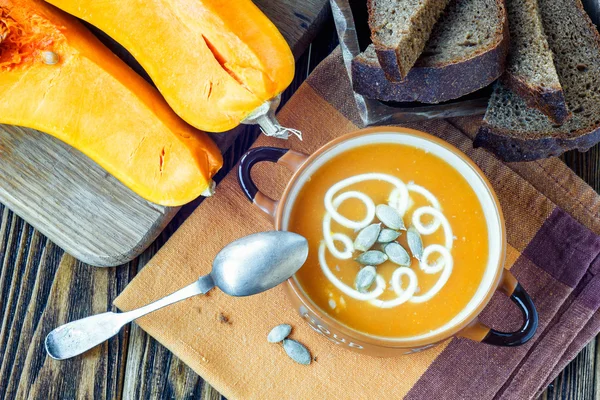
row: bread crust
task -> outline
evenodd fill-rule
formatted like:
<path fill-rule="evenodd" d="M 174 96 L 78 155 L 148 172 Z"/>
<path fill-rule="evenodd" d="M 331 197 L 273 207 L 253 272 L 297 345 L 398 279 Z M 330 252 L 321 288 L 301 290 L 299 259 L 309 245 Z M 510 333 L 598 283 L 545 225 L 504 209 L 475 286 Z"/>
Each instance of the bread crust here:
<path fill-rule="evenodd" d="M 574 133 L 572 137 L 544 137 L 533 139 L 525 139 L 514 136 L 517 132 L 513 132 L 497 127 L 493 127 L 484 122 L 478 130 L 474 143 L 475 148 L 482 147 L 491 151 L 504 161 L 509 162 L 531 161 L 554 156 L 558 156 L 566 151 L 573 150 L 586 151 L 600 141 L 600 126 L 596 126 L 592 131 L 578 132 Z"/>
<path fill-rule="evenodd" d="M 417 102 L 434 104 L 458 98 L 478 90 L 492 83 L 504 73 L 509 46 L 509 33 L 506 9 L 502 0 L 495 0 L 502 13 L 502 26 L 492 47 L 476 54 L 467 60 L 434 66 L 414 66 L 403 81 L 397 82 L 390 82 L 385 69 L 376 63 L 364 62 L 357 56 L 352 62 L 352 77 L 353 87 L 356 92 L 367 97 L 384 101 L 407 102 Z"/>
<path fill-rule="evenodd" d="M 380 68 L 383 73 L 387 81 L 391 83 L 402 82 L 408 75 L 403 66 L 398 62 L 398 58 L 394 49 L 381 47 L 376 47 L 377 56 L 379 60 Z"/>
<path fill-rule="evenodd" d="M 514 74 L 507 72 L 502 76 L 503 83 L 522 97 L 530 108 L 536 108 L 546 115 L 554 123 L 560 125 L 564 124 L 572 115 L 568 109 L 562 88 L 544 88 L 540 86 L 533 86 Z"/>

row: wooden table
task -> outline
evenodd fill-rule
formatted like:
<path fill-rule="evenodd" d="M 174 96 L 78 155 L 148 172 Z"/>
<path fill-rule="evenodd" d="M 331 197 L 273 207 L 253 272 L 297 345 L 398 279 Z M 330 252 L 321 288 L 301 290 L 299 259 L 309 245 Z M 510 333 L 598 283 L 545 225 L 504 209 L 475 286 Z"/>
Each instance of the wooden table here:
<path fill-rule="evenodd" d="M 56 326 L 71 320 L 114 309 L 111 302 L 166 241 L 193 210 L 197 204 L 183 208 L 153 245 L 134 261 L 113 269 L 98 269 L 82 263 L 65 253 L 4 206 L 0 205 L 0 313 L 2 319 L 0 327 L 0 398 L 65 399 L 85 398 L 104 399 L 123 398 L 132 399 L 217 399 L 222 397 L 189 368 L 134 324 L 120 333 L 116 338 L 85 355 L 65 362 L 56 362 L 46 356 L 43 346 L 44 336 Z M 599 372 L 596 368 L 596 341 L 592 341 L 546 391 L 542 398 L 555 399 L 593 399 L 600 394 Z M 332 21 L 328 21 L 315 41 L 298 62 L 296 80 L 286 94 L 287 99 L 309 73 L 338 43 Z M 573 152 L 565 155 L 563 160 L 580 176 L 596 190 L 600 192 L 600 147 L 596 146 L 585 154 Z M 238 138 L 225 156 L 226 163 L 220 177 L 230 170 L 256 137 L 256 132 Z"/>

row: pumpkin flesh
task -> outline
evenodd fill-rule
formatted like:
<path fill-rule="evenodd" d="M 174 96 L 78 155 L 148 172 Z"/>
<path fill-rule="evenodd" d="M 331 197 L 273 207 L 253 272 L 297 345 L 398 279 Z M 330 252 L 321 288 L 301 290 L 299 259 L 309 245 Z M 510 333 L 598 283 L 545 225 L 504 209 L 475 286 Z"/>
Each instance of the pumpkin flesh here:
<path fill-rule="evenodd" d="M 159 93 L 114 55 L 77 21 L 53 7 L 38 0 L 0 0 L 0 33 L 0 38 L 4 37 L 0 44 L 0 123 L 23 126 L 46 132 L 81 151 L 134 191 L 149 201 L 168 206 L 182 205 L 196 198 L 210 186 L 212 177 L 222 165 L 221 155 L 215 144 L 203 133 L 188 125 L 173 113 Z M 57 54 L 58 63 L 47 66 L 44 56 L 47 52 Z"/>
<path fill-rule="evenodd" d="M 175 112 L 189 123 L 200 129 L 213 132 L 221 132 L 235 127 L 249 114 L 263 103 L 278 95 L 291 83 L 294 75 L 294 58 L 286 42 L 272 22 L 249 0 L 224 1 L 220 0 L 131 0 L 127 1 L 109 0 L 100 2 L 93 0 L 49 0 L 52 4 L 98 27 L 122 45 L 133 55 L 146 71 Z"/>

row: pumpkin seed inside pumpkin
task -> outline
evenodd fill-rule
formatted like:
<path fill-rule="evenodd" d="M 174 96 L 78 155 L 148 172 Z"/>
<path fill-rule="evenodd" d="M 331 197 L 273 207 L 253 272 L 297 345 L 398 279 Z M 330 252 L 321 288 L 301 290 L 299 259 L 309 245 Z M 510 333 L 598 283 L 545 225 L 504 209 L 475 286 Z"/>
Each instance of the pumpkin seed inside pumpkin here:
<path fill-rule="evenodd" d="M 355 282 L 355 286 L 358 291 L 362 293 L 366 293 L 375 281 L 377 274 L 375 267 L 371 266 L 366 266 L 360 270 L 356 277 Z"/>
<path fill-rule="evenodd" d="M 382 229 L 377 239 L 378 244 L 379 243 L 388 243 L 393 241 L 397 239 L 401 234 L 401 233 L 397 231 L 392 229 L 385 228 L 383 229 Z"/>
<path fill-rule="evenodd" d="M 411 226 L 407 232 L 407 239 L 408 245 L 413 255 L 417 260 L 421 261 L 423 253 L 423 244 L 422 239 L 420 234 L 415 227 Z"/>
<path fill-rule="evenodd" d="M 365 252 L 369 250 L 373 245 L 376 241 L 378 237 L 381 230 L 381 224 L 373 224 L 366 227 L 359 232 L 354 242 L 354 249 Z"/>
<path fill-rule="evenodd" d="M 356 261 L 363 265 L 367 265 L 374 266 L 379 265 L 383 263 L 388 260 L 388 256 L 382 252 L 377 250 L 370 250 L 363 253 L 358 256 L 355 260 Z"/>
<path fill-rule="evenodd" d="M 42 53 L 42 57 L 45 64 L 50 65 L 54 65 L 58 63 L 59 62 L 59 58 L 58 54 L 52 51 L 45 51 L 43 52 Z"/>
<path fill-rule="evenodd" d="M 283 347 L 289 357 L 297 363 L 305 365 L 309 365 L 312 361 L 312 357 L 309 351 L 305 346 L 298 342 L 294 340 L 290 339 L 283 339 Z"/>
<path fill-rule="evenodd" d="M 410 256 L 403 246 L 396 242 L 392 242 L 384 245 L 384 250 L 390 261 L 398 265 L 405 266 L 409 266 L 411 263 Z"/>
<path fill-rule="evenodd" d="M 391 229 L 396 230 L 406 230 L 402 217 L 395 208 L 385 204 L 381 204 L 376 207 L 376 215 L 379 220 L 386 226 Z"/>

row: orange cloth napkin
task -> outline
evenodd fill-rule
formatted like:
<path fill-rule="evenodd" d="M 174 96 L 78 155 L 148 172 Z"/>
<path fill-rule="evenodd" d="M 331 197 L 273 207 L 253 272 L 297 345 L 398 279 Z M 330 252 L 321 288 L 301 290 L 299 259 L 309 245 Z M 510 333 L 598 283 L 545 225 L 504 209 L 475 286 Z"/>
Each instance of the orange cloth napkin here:
<path fill-rule="evenodd" d="M 249 298 L 231 298 L 217 290 L 159 311 L 139 320 L 140 326 L 173 352 L 229 399 L 309 399 L 468 398 L 526 398 L 534 395 L 562 363 L 588 341 L 596 331 L 582 328 L 597 315 L 600 298 L 589 293 L 596 283 L 594 262 L 600 251 L 599 196 L 557 159 L 506 165 L 482 149 L 473 149 L 471 139 L 481 118 L 472 118 L 416 122 L 407 126 L 440 136 L 466 152 L 484 171 L 497 191 L 506 217 L 509 246 L 507 264 L 533 298 L 540 312 L 540 328 L 535 338 L 525 346 L 510 349 L 484 345 L 463 339 L 452 339 L 430 350 L 398 358 L 384 359 L 356 354 L 335 345 L 313 331 L 292 309 L 281 287 Z M 249 233 L 273 229 L 269 219 L 246 199 L 240 190 L 234 169 L 220 184 L 214 197 L 206 199 L 114 303 L 122 310 L 132 309 L 167 295 L 209 272 L 213 258 L 226 244 Z M 359 120 L 351 90 L 339 51 L 335 51 L 314 72 L 278 115 L 283 124 L 302 130 L 305 141 L 291 140 L 287 142 L 261 136 L 255 145 L 287 147 L 309 154 L 333 138 L 358 128 Z M 309 366 L 295 364 L 285 355 L 281 346 L 267 343 L 266 337 L 271 328 L 283 322 L 294 326 L 291 337 L 307 345 L 316 360 Z M 482 316 L 483 321 L 498 329 L 511 329 L 521 321 L 517 309 L 502 295 L 496 294 Z M 278 197 L 290 176 L 289 172 L 273 164 L 264 163 L 257 166 L 253 174 L 259 187 L 274 199 Z M 561 240 L 560 229 L 568 231 L 572 240 Z M 532 355 L 544 359 L 544 365 L 536 362 Z M 546 258 L 555 253 L 556 257 L 547 263 Z M 574 341 L 580 331 L 585 333 Z"/>

